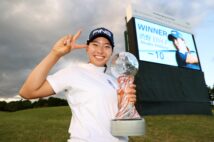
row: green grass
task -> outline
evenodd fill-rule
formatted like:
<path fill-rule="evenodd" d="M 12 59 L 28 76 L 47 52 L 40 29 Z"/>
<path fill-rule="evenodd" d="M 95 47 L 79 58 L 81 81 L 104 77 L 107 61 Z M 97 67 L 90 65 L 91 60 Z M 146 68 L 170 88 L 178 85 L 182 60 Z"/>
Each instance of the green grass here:
<path fill-rule="evenodd" d="M 22 111 L 12 112 L 0 112 L 0 142 L 64 142 L 68 139 L 69 135 L 68 136 L 68 131 L 70 120 L 71 113 L 68 107 L 50 107 L 52 108 L 47 108 L 31 109 Z"/>
<path fill-rule="evenodd" d="M 15 112 L 0 112 L 0 142 L 66 142 L 69 136 L 68 134 L 68 130 L 70 122 L 71 113 L 69 107 L 51 107 L 49 108 L 44 108 L 32 109 Z M 161 115 L 157 116 L 148 116 L 144 117 L 146 121 L 147 127 L 146 135 L 142 137 L 130 137 L 130 142 L 214 142 L 214 116 L 198 115 Z"/>
<path fill-rule="evenodd" d="M 166 115 L 164 116 L 149 116 L 145 117 L 147 125 L 147 132 L 145 136 L 146 137 L 132 137 L 131 140 L 139 142 L 143 141 L 144 142 L 214 142 L 214 116 L 191 115 Z"/>

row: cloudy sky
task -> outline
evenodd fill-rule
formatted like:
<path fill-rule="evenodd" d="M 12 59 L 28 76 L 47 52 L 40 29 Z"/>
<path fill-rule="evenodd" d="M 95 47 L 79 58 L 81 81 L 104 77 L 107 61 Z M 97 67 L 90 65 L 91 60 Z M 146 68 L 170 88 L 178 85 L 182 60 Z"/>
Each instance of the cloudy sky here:
<path fill-rule="evenodd" d="M 70 33 L 74 33 L 80 29 L 83 31 L 81 36 L 78 41 L 80 43 L 84 43 L 87 39 L 90 30 L 94 28 L 102 26 L 110 29 L 114 32 L 116 48 L 115 52 L 124 51 L 124 38 L 123 33 L 125 29 L 125 14 L 126 8 L 129 4 L 131 0 L 1 0 L 0 3 L 0 100 L 5 100 L 20 99 L 18 95 L 18 91 L 22 84 L 33 67 L 45 57 L 51 49 L 56 40 L 62 36 Z M 214 86 L 214 47 L 212 41 L 214 38 L 214 1 L 212 0 L 173 0 L 132 0 L 131 2 L 140 4 L 145 9 L 153 10 L 190 22 L 193 28 L 202 69 L 205 75 L 205 80 L 208 86 Z M 61 59 L 51 72 L 53 72 L 71 62 L 82 61 L 87 61 L 84 50 L 79 50 L 67 55 Z"/>

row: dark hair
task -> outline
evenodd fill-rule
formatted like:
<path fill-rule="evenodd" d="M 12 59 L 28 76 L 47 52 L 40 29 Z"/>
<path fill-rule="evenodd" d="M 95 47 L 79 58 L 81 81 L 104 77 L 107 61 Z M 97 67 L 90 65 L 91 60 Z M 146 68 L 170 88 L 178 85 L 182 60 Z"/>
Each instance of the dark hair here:
<path fill-rule="evenodd" d="M 104 73 L 105 73 L 107 69 L 107 65 L 105 63 L 104 67 L 105 67 Z"/>

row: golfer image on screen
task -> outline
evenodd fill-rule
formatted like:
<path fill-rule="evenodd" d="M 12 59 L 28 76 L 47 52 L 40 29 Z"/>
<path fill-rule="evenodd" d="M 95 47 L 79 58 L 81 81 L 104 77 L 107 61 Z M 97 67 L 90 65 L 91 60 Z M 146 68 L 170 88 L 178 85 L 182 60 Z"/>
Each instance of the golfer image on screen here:
<path fill-rule="evenodd" d="M 199 64 L 198 64 L 199 62 L 197 57 L 192 55 L 189 49 L 186 44 L 184 39 L 181 33 L 177 31 L 173 30 L 172 30 L 170 34 L 169 33 L 168 38 L 171 42 L 172 41 L 173 44 L 176 49 L 176 60 L 179 67 L 184 67 L 194 69 L 200 70 Z"/>

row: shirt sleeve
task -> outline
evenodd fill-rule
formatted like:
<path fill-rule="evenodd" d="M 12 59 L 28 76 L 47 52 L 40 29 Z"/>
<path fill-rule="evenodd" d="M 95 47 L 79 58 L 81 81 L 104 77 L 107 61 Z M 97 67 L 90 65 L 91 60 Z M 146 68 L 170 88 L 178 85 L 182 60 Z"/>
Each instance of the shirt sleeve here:
<path fill-rule="evenodd" d="M 185 52 L 184 54 L 178 51 L 177 53 L 176 51 L 176 59 L 179 67 L 180 66 L 185 66 L 186 64 L 186 60 L 188 52 Z"/>
<path fill-rule="evenodd" d="M 57 72 L 53 74 L 48 76 L 47 79 L 47 80 L 53 89 L 55 93 L 58 93 L 63 91 L 68 87 L 67 83 L 68 85 L 67 81 L 68 83 L 68 78 L 69 68 L 65 68 L 65 69 L 60 70 Z"/>

